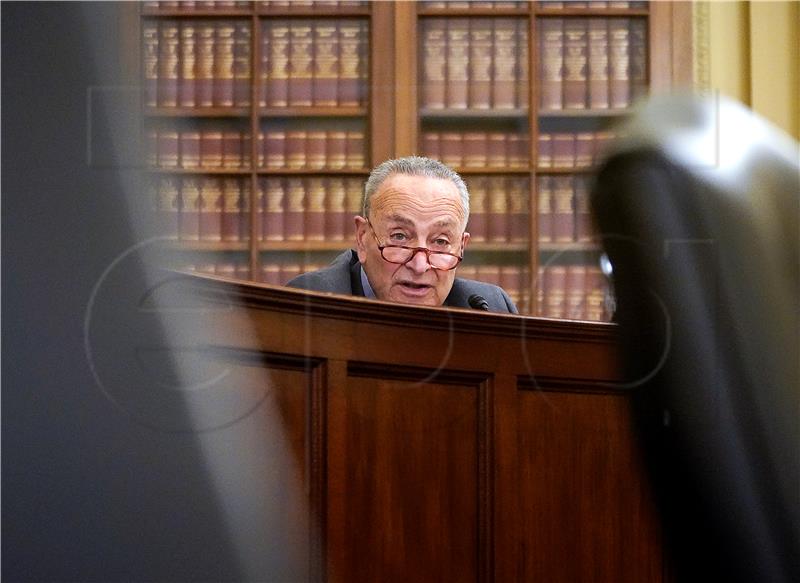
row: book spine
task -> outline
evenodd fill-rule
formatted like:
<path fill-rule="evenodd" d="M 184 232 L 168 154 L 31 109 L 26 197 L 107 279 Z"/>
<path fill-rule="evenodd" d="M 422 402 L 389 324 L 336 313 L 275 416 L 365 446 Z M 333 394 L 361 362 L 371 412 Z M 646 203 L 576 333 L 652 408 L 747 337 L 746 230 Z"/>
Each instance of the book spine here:
<path fill-rule="evenodd" d="M 587 24 L 585 19 L 567 19 L 564 23 L 564 66 L 563 89 L 563 108 L 568 109 L 586 109 L 588 86 L 588 59 Z"/>
<path fill-rule="evenodd" d="M 535 284 L 535 292 L 536 296 L 535 301 L 535 311 L 537 315 L 544 316 L 546 308 L 545 300 L 547 289 L 546 267 L 540 265 L 537 272 L 537 276 Z"/>
<path fill-rule="evenodd" d="M 552 318 L 563 318 L 565 310 L 566 280 L 566 266 L 555 265 L 547 267 L 545 274 L 545 316 Z"/>
<path fill-rule="evenodd" d="M 454 109 L 466 109 L 468 101 L 468 59 L 469 23 L 467 19 L 456 18 L 449 21 L 447 31 L 446 87 L 446 96 L 447 108 Z"/>
<path fill-rule="evenodd" d="M 513 109 L 516 104 L 516 74 L 518 53 L 519 49 L 517 37 L 517 27 L 514 19 L 499 18 L 494 20 L 493 51 L 493 69 L 492 100 L 494 109 Z"/>
<path fill-rule="evenodd" d="M 537 140 L 537 166 L 541 169 L 548 169 L 552 168 L 553 164 L 552 139 L 552 134 L 547 132 L 539 132 Z"/>
<path fill-rule="evenodd" d="M 509 182 L 508 193 L 508 208 L 510 227 L 510 241 L 516 243 L 527 242 L 528 238 L 529 194 L 528 179 L 523 177 L 514 176 L 506 178 Z"/>
<path fill-rule="evenodd" d="M 292 241 L 302 241 L 305 235 L 304 228 L 304 219 L 306 200 L 306 191 L 304 181 L 299 178 L 290 178 L 287 180 L 286 207 L 284 230 L 285 240 Z"/>
<path fill-rule="evenodd" d="M 290 46 L 289 77 L 289 107 L 306 107 L 312 105 L 313 51 L 312 53 L 313 35 L 312 26 L 304 21 L 296 21 L 291 23 L 290 30 L 291 42 Z"/>
<path fill-rule="evenodd" d="M 538 186 L 537 195 L 537 204 L 538 210 L 537 214 L 538 234 L 538 239 L 539 243 L 549 243 L 553 242 L 553 194 L 552 177 L 548 176 L 539 176 L 537 179 Z"/>
<path fill-rule="evenodd" d="M 226 178 L 223 182 L 222 198 L 223 202 L 221 228 L 223 241 L 237 241 L 241 240 L 240 224 L 241 198 L 241 189 L 239 181 L 234 178 Z"/>
<path fill-rule="evenodd" d="M 307 204 L 305 216 L 305 239 L 311 241 L 322 241 L 325 237 L 325 209 L 326 187 L 324 179 L 319 177 L 308 178 L 307 187 Z"/>
<path fill-rule="evenodd" d="M 511 265 L 500 267 L 500 285 L 509 295 L 514 303 L 520 308 L 523 286 L 522 271 L 522 267 L 518 265 Z"/>
<path fill-rule="evenodd" d="M 143 25 L 143 65 L 144 87 L 144 99 L 146 107 L 156 107 L 158 103 L 159 52 L 159 33 L 158 24 L 154 22 L 148 22 Z"/>
<path fill-rule="evenodd" d="M 509 223 L 508 206 L 506 191 L 505 177 L 499 176 L 491 176 L 488 180 L 488 238 L 490 242 L 503 243 L 508 241 L 510 227 Z"/>
<path fill-rule="evenodd" d="M 197 107 L 212 107 L 214 103 L 214 71 L 215 67 L 214 63 L 215 49 L 215 26 L 211 23 L 202 23 L 197 25 L 197 41 L 196 52 L 197 56 L 196 69 L 196 75 L 195 98 Z"/>
<path fill-rule="evenodd" d="M 608 19 L 609 55 L 609 99 L 611 108 L 627 108 L 630 104 L 630 82 L 629 35 L 628 20 L 618 18 Z"/>
<path fill-rule="evenodd" d="M 512 132 L 507 135 L 508 165 L 511 168 L 527 168 L 528 165 L 530 140 L 528 135 Z"/>
<path fill-rule="evenodd" d="M 454 169 L 462 166 L 463 162 L 463 147 L 462 134 L 458 132 L 449 131 L 441 133 L 441 148 L 442 162 L 446 165 Z"/>
<path fill-rule="evenodd" d="M 236 178 L 236 182 L 240 191 L 239 202 L 238 229 L 240 240 L 245 241 L 249 240 L 250 236 L 251 223 L 250 219 L 251 211 L 251 184 L 249 179 Z"/>
<path fill-rule="evenodd" d="M 555 176 L 553 179 L 553 235 L 555 243 L 566 243 L 573 242 L 574 238 L 574 208 L 572 178 L 571 176 Z"/>
<path fill-rule="evenodd" d="M 586 275 L 585 300 L 585 316 L 587 320 L 596 321 L 603 321 L 605 319 L 605 287 L 604 276 L 598 267 L 587 267 Z"/>
<path fill-rule="evenodd" d="M 567 268 L 566 279 L 566 293 L 565 318 L 576 320 L 581 320 L 585 318 L 585 303 L 586 295 L 585 290 L 586 270 L 586 266 L 578 265 L 572 265 Z"/>
<path fill-rule="evenodd" d="M 324 227 L 325 239 L 331 241 L 344 241 L 345 237 L 345 197 L 346 193 L 344 179 L 340 177 L 331 177 L 328 180 L 325 204 L 325 212 Z"/>
<path fill-rule="evenodd" d="M 360 130 L 347 132 L 346 153 L 346 162 L 347 168 L 354 169 L 362 169 L 366 166 L 365 151 L 365 137 L 364 132 Z"/>
<path fill-rule="evenodd" d="M 578 132 L 575 136 L 575 153 L 574 166 L 577 168 L 587 168 L 592 167 L 594 155 L 594 132 Z"/>
<path fill-rule="evenodd" d="M 368 102 L 369 88 L 369 22 L 363 20 L 359 23 L 358 64 L 357 72 L 358 74 L 357 95 L 358 105 L 363 106 Z"/>
<path fill-rule="evenodd" d="M 179 238 L 182 240 L 189 240 L 194 241 L 199 240 L 200 231 L 199 224 L 199 216 L 200 190 L 197 185 L 196 180 L 192 178 L 188 178 L 182 181 L 181 188 L 181 207 L 179 225 Z"/>
<path fill-rule="evenodd" d="M 429 109 L 443 109 L 445 105 L 445 86 L 447 21 L 442 19 L 423 20 L 423 76 L 422 107 Z"/>
<path fill-rule="evenodd" d="M 337 106 L 337 79 L 339 75 L 338 37 L 337 24 L 332 21 L 319 21 L 314 28 L 314 60 L 313 83 L 313 106 Z"/>
<path fill-rule="evenodd" d="M 527 109 L 529 101 L 529 86 L 530 82 L 529 61 L 529 36 L 528 21 L 525 19 L 517 19 L 517 35 L 518 41 L 517 58 L 518 62 L 516 80 L 516 106 L 521 109 Z"/>
<path fill-rule="evenodd" d="M 326 157 L 328 169 L 342 169 L 346 167 L 347 163 L 347 132 L 339 130 L 334 130 L 327 133 L 326 146 Z"/>
<path fill-rule="evenodd" d="M 463 166 L 467 168 L 485 168 L 488 163 L 488 151 L 487 134 L 484 132 L 467 132 L 463 134 L 463 149 L 464 155 L 463 162 Z"/>
<path fill-rule="evenodd" d="M 251 56 L 251 29 L 249 23 L 237 21 L 235 25 L 234 38 L 233 70 L 234 80 L 233 102 L 235 107 L 249 107 L 250 103 Z"/>
<path fill-rule="evenodd" d="M 217 22 L 215 38 L 214 73 L 213 85 L 214 89 L 214 105 L 218 107 L 232 107 L 234 103 L 234 73 L 233 69 L 234 59 L 233 49 L 234 45 L 234 24 L 229 21 Z"/>
<path fill-rule="evenodd" d="M 179 221 L 181 202 L 180 192 L 174 179 L 170 178 L 165 178 L 160 181 L 158 186 L 156 207 L 157 217 L 157 227 L 159 235 L 163 236 L 170 239 L 178 239 L 179 233 Z"/>
<path fill-rule="evenodd" d="M 236 169 L 241 168 L 243 147 L 243 138 L 242 133 L 234 130 L 227 130 L 223 132 L 222 143 L 223 147 L 222 154 L 222 167 L 226 169 Z"/>
<path fill-rule="evenodd" d="M 270 83 L 267 88 L 267 107 L 288 107 L 288 101 L 290 45 L 289 21 L 278 20 L 265 23 L 266 30 L 264 34 L 268 33 L 270 45 L 269 68 Z"/>
<path fill-rule="evenodd" d="M 471 242 L 485 242 L 487 239 L 487 179 L 483 176 L 477 176 L 471 178 L 469 182 L 470 202 L 470 206 L 469 229 Z"/>
<path fill-rule="evenodd" d="M 552 133 L 553 167 L 559 169 L 566 169 L 573 168 L 575 164 L 575 134 L 563 132 Z"/>
<path fill-rule="evenodd" d="M 179 139 L 178 132 L 173 130 L 163 131 L 158 133 L 158 166 L 162 168 L 177 168 L 179 160 Z"/>
<path fill-rule="evenodd" d="M 648 91 L 647 58 L 647 23 L 645 19 L 632 18 L 629 23 L 630 63 L 631 100 L 634 101 L 647 95 Z"/>
<path fill-rule="evenodd" d="M 159 134 L 158 130 L 152 129 L 147 129 L 145 133 L 145 163 L 147 167 L 154 168 L 159 166 L 158 138 Z"/>
<path fill-rule="evenodd" d="M 285 190 L 284 179 L 277 177 L 267 177 L 263 182 L 263 198 L 264 210 L 262 228 L 262 239 L 269 241 L 281 241 L 284 239 L 285 225 Z"/>
<path fill-rule="evenodd" d="M 575 207 L 576 239 L 578 242 L 587 243 L 592 241 L 594 232 L 590 206 L 589 191 L 586 178 L 580 176 L 575 178 L 574 186 L 575 190 Z"/>
<path fill-rule="evenodd" d="M 258 73 L 257 106 L 262 108 L 268 105 L 267 97 L 268 89 L 272 82 L 270 75 L 270 57 L 272 48 L 270 40 L 269 27 L 262 23 L 261 29 L 259 57 Z"/>
<path fill-rule="evenodd" d="M 179 27 L 176 21 L 163 21 L 160 26 L 159 55 L 159 86 L 158 103 L 160 107 L 177 107 L 179 60 Z"/>
<path fill-rule="evenodd" d="M 589 99 L 589 108 L 594 109 L 608 109 L 609 103 L 608 52 L 609 48 L 608 39 L 608 28 L 605 19 L 591 18 L 588 23 L 589 61 L 588 85 Z"/>
<path fill-rule="evenodd" d="M 251 154 L 252 156 L 252 135 L 248 129 L 247 131 L 243 132 L 242 139 L 242 147 L 241 168 L 250 168 L 252 163 Z"/>
<path fill-rule="evenodd" d="M 286 151 L 287 143 L 287 138 L 285 130 L 274 130 L 270 131 L 266 131 L 264 135 L 264 156 L 267 169 L 281 169 L 287 167 L 287 155 Z"/>
<path fill-rule="evenodd" d="M 469 21 L 469 97 L 469 109 L 487 109 L 491 108 L 492 62 L 492 28 L 491 21 L 487 19 L 475 19 Z"/>
<path fill-rule="evenodd" d="M 360 80 L 359 63 L 361 50 L 360 46 L 361 40 L 361 30 L 357 20 L 348 19 L 339 21 L 338 26 L 339 62 L 338 97 L 338 104 L 342 106 L 353 107 L 360 105 L 359 98 L 359 86 Z"/>
<path fill-rule="evenodd" d="M 487 159 L 489 168 L 506 168 L 508 161 L 508 156 L 507 145 L 508 147 L 507 135 L 503 132 L 489 132 L 487 138 Z"/>
<path fill-rule="evenodd" d="M 261 281 L 266 284 L 273 285 L 280 285 L 280 264 L 270 262 L 268 263 L 263 263 L 261 267 Z"/>
<path fill-rule="evenodd" d="M 180 166 L 185 169 L 198 169 L 200 166 L 200 133 L 196 131 L 187 131 L 181 133 L 179 138 L 180 146 Z"/>
<path fill-rule="evenodd" d="M 556 18 L 547 18 L 540 21 L 540 55 L 539 59 L 540 73 L 540 108 L 547 110 L 557 110 L 562 109 L 563 49 L 563 20 Z"/>
<path fill-rule="evenodd" d="M 355 230 L 354 217 L 362 214 L 362 199 L 363 193 L 361 180 L 356 178 L 347 178 L 345 184 L 346 191 L 345 194 L 345 208 L 344 227 L 345 239 L 353 240 Z"/>
<path fill-rule="evenodd" d="M 219 168 L 222 166 L 223 144 L 223 135 L 221 131 L 206 131 L 201 134 L 200 153 L 201 168 Z"/>
<path fill-rule="evenodd" d="M 196 81 L 196 73 L 195 69 L 196 63 L 196 28 L 193 22 L 182 22 L 180 32 L 181 39 L 180 52 L 180 79 L 178 103 L 181 107 L 196 107 L 195 87 Z"/>
<path fill-rule="evenodd" d="M 441 157 L 441 153 L 440 134 L 437 132 L 428 131 L 423 133 L 422 142 L 422 148 L 423 156 L 433 159 L 439 160 Z"/>
<path fill-rule="evenodd" d="M 327 136 L 325 131 L 307 131 L 306 150 L 307 150 L 306 159 L 307 162 L 306 167 L 312 169 L 322 169 L 326 167 L 326 141 Z"/>
<path fill-rule="evenodd" d="M 214 178 L 206 178 L 202 180 L 200 188 L 199 211 L 199 239 L 209 241 L 221 241 L 221 225 L 222 209 L 221 192 L 218 180 Z"/>
<path fill-rule="evenodd" d="M 300 130 L 291 130 L 286 132 L 286 156 L 287 168 L 294 169 L 302 169 L 306 168 L 307 162 L 306 154 L 307 150 L 306 142 L 307 138 L 307 132 Z"/>

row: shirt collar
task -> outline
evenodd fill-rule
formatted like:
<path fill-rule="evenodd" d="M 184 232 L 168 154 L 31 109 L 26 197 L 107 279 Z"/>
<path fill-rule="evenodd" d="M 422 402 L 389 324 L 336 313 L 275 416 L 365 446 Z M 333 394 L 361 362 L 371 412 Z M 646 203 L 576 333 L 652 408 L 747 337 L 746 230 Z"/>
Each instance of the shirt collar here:
<path fill-rule="evenodd" d="M 373 299 L 377 299 L 375 294 L 369 282 L 365 272 L 362 265 L 360 268 L 360 277 L 362 286 L 364 293 L 364 297 Z"/>

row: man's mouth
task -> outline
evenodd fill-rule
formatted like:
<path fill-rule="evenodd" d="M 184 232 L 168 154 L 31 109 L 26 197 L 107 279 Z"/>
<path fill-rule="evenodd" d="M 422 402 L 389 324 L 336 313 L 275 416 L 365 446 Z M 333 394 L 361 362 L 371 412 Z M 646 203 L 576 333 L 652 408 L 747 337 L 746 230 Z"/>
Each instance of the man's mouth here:
<path fill-rule="evenodd" d="M 398 284 L 404 294 L 411 296 L 424 296 L 433 287 L 429 284 L 420 283 L 408 281 L 400 281 Z"/>

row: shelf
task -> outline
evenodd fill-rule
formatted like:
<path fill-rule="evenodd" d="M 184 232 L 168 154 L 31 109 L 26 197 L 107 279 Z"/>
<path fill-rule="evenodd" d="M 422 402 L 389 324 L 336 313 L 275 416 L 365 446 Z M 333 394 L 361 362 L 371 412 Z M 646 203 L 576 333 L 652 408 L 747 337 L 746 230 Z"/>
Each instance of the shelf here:
<path fill-rule="evenodd" d="M 588 16 L 595 17 L 599 16 L 616 17 L 645 17 L 649 15 L 648 8 L 543 8 L 534 8 L 534 15 L 538 17 L 567 17 Z"/>
<path fill-rule="evenodd" d="M 249 241 L 208 241 L 186 240 L 177 240 L 166 240 L 159 244 L 164 248 L 171 250 L 191 252 L 196 251 L 225 252 L 244 252 L 249 250 Z"/>
<path fill-rule="evenodd" d="M 618 109 L 569 109 L 549 110 L 545 109 L 539 110 L 537 114 L 539 118 L 603 118 L 601 117 L 611 118 L 622 117 L 631 113 L 631 110 L 627 108 L 622 108 Z"/>
<path fill-rule="evenodd" d="M 441 109 L 421 108 L 419 112 L 420 119 L 452 119 L 456 120 L 469 119 L 512 119 L 527 118 L 528 114 L 528 109 L 519 108 L 509 109 Z"/>
<path fill-rule="evenodd" d="M 256 171 L 258 175 L 344 175 L 368 175 L 370 170 L 365 168 L 359 169 L 346 168 L 338 169 L 294 169 L 288 168 L 274 169 L 260 168 Z"/>
<path fill-rule="evenodd" d="M 499 174 L 506 175 L 526 175 L 531 173 L 530 168 L 510 168 L 506 167 L 500 168 L 488 168 L 466 167 L 459 168 L 453 168 L 459 175 L 495 175 Z"/>
<path fill-rule="evenodd" d="M 194 175 L 247 175 L 251 173 L 251 170 L 242 168 L 233 169 L 227 168 L 170 168 L 150 167 L 145 170 L 152 174 Z"/>
<path fill-rule="evenodd" d="M 539 175 L 559 175 L 582 174 L 587 174 L 597 172 L 597 167 L 568 167 L 566 168 L 538 168 L 534 171 Z"/>
<path fill-rule="evenodd" d="M 423 17 L 462 17 L 467 16 L 496 17 L 527 16 L 529 13 L 527 5 L 523 5 L 518 8 L 460 8 L 456 9 L 446 8 L 422 8 L 418 9 L 417 15 Z"/>
<path fill-rule="evenodd" d="M 259 16 L 282 17 L 361 17 L 370 16 L 370 7 L 305 7 L 272 9 L 259 7 L 255 9 L 244 9 L 228 8 L 223 10 L 209 9 L 142 9 L 142 16 L 150 18 L 167 18 L 186 17 L 211 18 L 215 17 L 228 18 Z"/>
<path fill-rule="evenodd" d="M 271 117 L 275 118 L 296 117 L 365 117 L 368 113 L 367 107 L 318 107 L 310 106 L 308 107 L 294 107 L 258 108 L 258 115 L 261 117 Z"/>
<path fill-rule="evenodd" d="M 312 17 L 316 18 L 337 17 L 367 17 L 371 15 L 371 9 L 369 6 L 359 7 L 320 7 L 306 6 L 287 9 L 283 7 L 279 9 L 264 8 L 259 6 L 256 10 L 256 15 L 261 16 L 279 17 L 283 18 L 290 17 Z"/>
<path fill-rule="evenodd" d="M 573 242 L 569 243 L 538 243 L 538 249 L 540 253 L 555 254 L 553 253 L 600 252 L 601 248 L 599 244 L 590 242 L 583 243 L 581 242 Z"/>
<path fill-rule="evenodd" d="M 476 242 L 470 241 L 465 252 L 481 252 L 504 253 L 527 253 L 529 250 L 529 242 Z"/>
<path fill-rule="evenodd" d="M 349 240 L 335 241 L 299 241 L 260 241 L 257 249 L 261 252 L 281 251 L 282 252 L 326 252 L 343 251 L 354 246 L 354 241 Z"/>
<path fill-rule="evenodd" d="M 206 9 L 190 9 L 142 9 L 142 16 L 150 18 L 200 17 L 205 18 L 211 17 L 226 18 L 248 17 L 252 16 L 253 11 L 248 9 L 243 9 L 229 8 L 224 10 Z"/>
<path fill-rule="evenodd" d="M 250 107 L 198 107 L 194 108 L 190 107 L 146 107 L 144 111 L 145 115 L 149 117 L 177 117 L 192 118 L 196 117 L 239 118 L 249 118 L 250 112 Z"/>

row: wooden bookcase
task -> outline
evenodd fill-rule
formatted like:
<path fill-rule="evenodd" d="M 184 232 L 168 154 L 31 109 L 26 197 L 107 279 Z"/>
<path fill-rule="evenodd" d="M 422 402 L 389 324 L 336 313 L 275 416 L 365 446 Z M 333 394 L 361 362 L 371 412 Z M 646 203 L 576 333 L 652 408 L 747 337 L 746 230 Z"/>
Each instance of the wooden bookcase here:
<path fill-rule="evenodd" d="M 511 293 L 523 312 L 559 318 L 606 319 L 606 292 L 599 268 L 599 238 L 589 231 L 585 202 L 596 146 L 636 96 L 689 83 L 691 70 L 691 8 L 689 3 L 633 2 L 339 2 L 149 2 L 136 9 L 150 181 L 159 232 L 175 238 L 164 246 L 174 266 L 278 284 L 300 272 L 320 267 L 351 243 L 352 217 L 360 207 L 359 189 L 372 166 L 390 157 L 424 153 L 439 157 L 462 173 L 472 192 L 471 241 L 459 275 L 499 283 Z M 630 80 L 611 80 L 623 92 L 605 107 L 599 107 L 589 60 L 599 58 L 589 36 L 591 28 L 605 30 L 605 57 Z M 196 102 L 203 91 L 212 95 L 202 107 L 181 100 L 193 90 Z M 566 95 L 572 101 L 561 107 L 547 107 Z M 437 57 L 442 79 L 431 77 Z M 438 90 L 446 101 L 429 101 Z M 208 54 L 216 59 L 209 74 Z"/>

